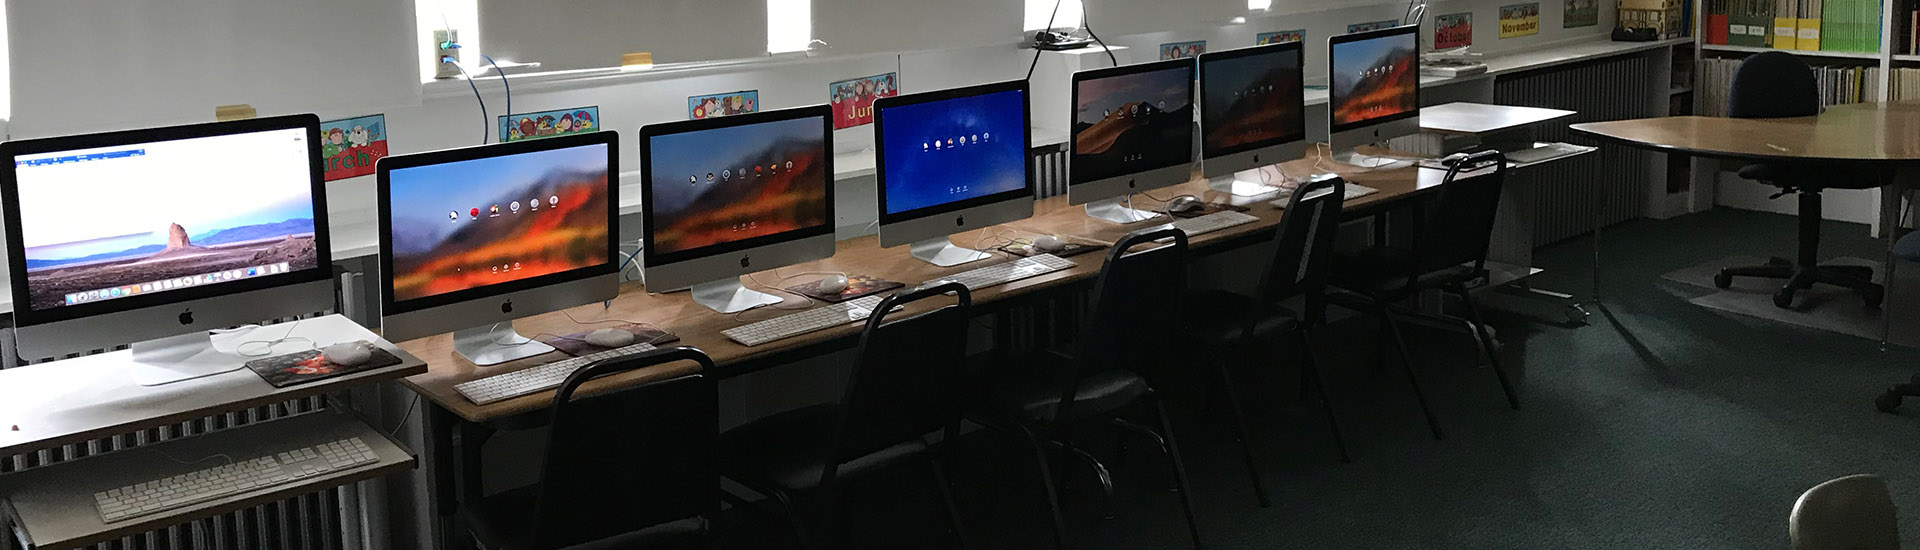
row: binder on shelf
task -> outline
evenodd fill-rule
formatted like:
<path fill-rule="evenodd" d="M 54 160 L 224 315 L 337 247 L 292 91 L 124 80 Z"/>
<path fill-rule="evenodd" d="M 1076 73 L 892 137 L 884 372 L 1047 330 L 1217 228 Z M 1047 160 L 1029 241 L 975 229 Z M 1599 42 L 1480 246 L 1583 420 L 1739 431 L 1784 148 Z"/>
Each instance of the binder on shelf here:
<path fill-rule="evenodd" d="M 1822 41 L 1821 28 L 1821 22 L 1824 10 L 1825 0 L 1799 0 L 1799 18 L 1796 25 L 1797 29 L 1797 49 L 1803 50 L 1816 51 L 1820 50 Z"/>
<path fill-rule="evenodd" d="M 1796 9 L 1797 0 L 1775 0 L 1772 6 L 1773 10 L 1772 27 L 1772 40 L 1771 47 L 1778 49 L 1798 49 L 1797 34 L 1798 15 Z"/>
<path fill-rule="evenodd" d="M 1707 44 L 1714 45 L 1728 45 L 1728 0 L 1708 0 L 1705 26 L 1702 33 Z"/>

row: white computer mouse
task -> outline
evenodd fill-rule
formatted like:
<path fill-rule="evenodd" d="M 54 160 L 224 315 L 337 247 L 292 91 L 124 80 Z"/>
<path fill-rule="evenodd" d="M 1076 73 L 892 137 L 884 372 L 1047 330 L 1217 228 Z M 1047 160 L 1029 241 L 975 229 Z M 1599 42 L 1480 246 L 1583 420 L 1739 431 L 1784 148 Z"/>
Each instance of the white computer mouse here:
<path fill-rule="evenodd" d="M 333 364 L 348 367 L 356 366 L 367 362 L 371 357 L 371 351 L 358 342 L 348 342 L 331 345 L 321 349 L 322 356 L 329 362 Z"/>
<path fill-rule="evenodd" d="M 838 294 L 844 291 L 851 284 L 845 275 L 836 274 L 827 276 L 819 281 L 817 288 L 820 293 L 828 295 Z"/>
<path fill-rule="evenodd" d="M 1040 252 L 1047 253 L 1053 253 L 1062 251 L 1067 247 L 1067 243 L 1063 240 L 1053 235 L 1046 235 L 1036 238 L 1032 243 L 1032 248 Z"/>
<path fill-rule="evenodd" d="M 609 328 L 601 328 L 593 331 L 585 335 L 583 340 L 592 345 L 607 348 L 615 348 L 622 347 L 632 344 L 636 338 L 634 334 L 625 330 Z"/>

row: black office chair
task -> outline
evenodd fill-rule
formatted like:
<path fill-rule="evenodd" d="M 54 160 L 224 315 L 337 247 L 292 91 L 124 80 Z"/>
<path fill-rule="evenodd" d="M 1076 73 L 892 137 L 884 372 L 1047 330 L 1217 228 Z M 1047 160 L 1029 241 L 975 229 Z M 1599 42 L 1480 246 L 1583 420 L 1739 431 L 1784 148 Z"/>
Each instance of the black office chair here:
<path fill-rule="evenodd" d="M 944 469 L 924 436 L 943 429 L 948 440 L 957 436 L 965 387 L 963 367 L 971 302 L 970 293 L 959 283 L 950 282 L 887 296 L 868 319 L 858 347 L 856 365 L 837 403 L 809 406 L 756 420 L 721 434 L 723 475 L 771 498 L 780 507 L 801 547 L 811 547 L 818 536 L 845 536 L 843 482 L 914 461 L 928 465 L 945 504 L 952 527 L 964 545 L 965 536 Z M 955 303 L 902 319 L 889 318 L 895 307 L 954 294 Z"/>
<path fill-rule="evenodd" d="M 1092 299 L 1072 352 L 1052 350 L 1007 362 L 999 372 L 987 374 L 989 398 L 969 416 L 985 426 L 1020 435 L 1035 455 L 1051 512 L 1056 546 L 1064 549 L 1066 528 L 1047 455 L 1048 446 L 1074 452 L 1072 437 L 1077 429 L 1092 423 L 1105 423 L 1152 439 L 1168 457 L 1175 490 L 1179 493 L 1195 548 L 1203 547 L 1184 467 L 1164 408 L 1149 383 L 1139 374 L 1178 331 L 1181 301 L 1188 287 L 1189 251 L 1185 233 L 1172 229 L 1134 231 L 1112 246 L 1092 289 Z M 1129 409 L 1151 407 L 1157 415 L 1159 431 L 1119 417 Z M 1172 239 L 1168 245 L 1150 248 L 1157 239 Z"/>
<path fill-rule="evenodd" d="M 1876 406 L 1881 412 L 1892 413 L 1896 412 L 1904 397 L 1920 397 L 1920 374 L 1915 374 L 1908 382 L 1894 385 L 1876 399 Z M 1897 260 L 1920 265 L 1920 232 L 1912 232 L 1899 239 L 1894 245 L 1893 254 Z"/>
<path fill-rule="evenodd" d="M 1202 291 L 1188 300 L 1187 335 L 1206 344 L 1202 349 L 1216 369 L 1217 380 L 1232 409 L 1247 468 L 1254 481 L 1257 496 L 1262 506 L 1271 505 L 1248 443 L 1244 417 L 1227 361 L 1222 361 L 1217 351 L 1234 347 L 1243 348 L 1257 340 L 1273 341 L 1284 336 L 1296 337 L 1300 347 L 1302 383 L 1318 390 L 1343 462 L 1350 460 L 1313 346 L 1312 328 L 1324 322 L 1324 292 L 1343 209 L 1345 181 L 1337 177 L 1328 177 L 1303 183 L 1293 194 L 1267 245 L 1267 261 L 1255 296 L 1250 297 L 1225 290 Z M 1307 297 L 1305 316 L 1297 314 L 1280 303 L 1298 297 Z"/>
<path fill-rule="evenodd" d="M 1799 240 L 1796 260 L 1773 257 L 1766 265 L 1723 268 L 1713 281 L 1722 290 L 1730 287 L 1734 277 L 1756 277 L 1788 280 L 1774 296 L 1775 306 L 1790 309 L 1795 293 L 1821 282 L 1851 289 L 1859 293 L 1868 307 L 1879 308 L 1885 292 L 1882 286 L 1872 282 L 1871 267 L 1820 265 L 1818 256 L 1822 207 L 1821 192 L 1826 189 L 1871 189 L 1884 185 L 1881 177 L 1836 165 L 1813 162 L 1801 163 L 1770 162 L 1749 165 L 1738 171 L 1741 177 L 1781 188 L 1774 198 L 1796 193 L 1799 198 Z M 1815 116 L 1821 111 L 1816 78 L 1811 68 L 1798 58 L 1784 52 L 1765 52 L 1748 57 L 1735 72 L 1729 99 L 1730 118 L 1773 118 Z"/>
<path fill-rule="evenodd" d="M 719 479 L 713 467 L 718 418 L 716 385 L 710 375 L 699 373 L 593 395 L 575 396 L 580 387 L 592 379 L 683 360 L 698 363 L 703 373 L 712 370 L 714 362 L 698 349 L 683 346 L 598 362 L 575 371 L 559 388 L 550 411 L 549 434 L 537 484 L 486 497 L 462 509 L 461 516 L 478 543 L 487 549 L 618 548 L 712 548 L 708 522 L 719 515 Z"/>
<path fill-rule="evenodd" d="M 1380 316 L 1382 332 L 1392 340 L 1435 439 L 1443 438 L 1442 431 L 1421 387 L 1402 334 L 1394 305 L 1427 290 L 1440 290 L 1457 296 L 1464 306 L 1470 331 L 1491 364 L 1511 408 L 1519 409 L 1519 400 L 1466 284 L 1488 277 L 1485 264 L 1507 166 L 1505 156 L 1496 151 L 1484 151 L 1470 155 L 1447 170 L 1438 199 L 1423 207 L 1411 249 L 1383 244 L 1336 255 L 1332 286 L 1349 292 L 1333 302 Z"/>

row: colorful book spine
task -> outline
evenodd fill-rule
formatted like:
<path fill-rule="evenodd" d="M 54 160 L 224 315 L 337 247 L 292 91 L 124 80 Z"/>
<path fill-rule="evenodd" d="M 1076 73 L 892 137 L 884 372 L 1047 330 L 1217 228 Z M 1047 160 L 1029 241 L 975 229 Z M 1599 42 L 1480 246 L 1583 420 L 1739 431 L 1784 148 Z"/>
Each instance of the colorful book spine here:
<path fill-rule="evenodd" d="M 1821 31 L 1821 19 L 1825 2 L 1821 0 L 1799 0 L 1797 26 L 1797 49 L 1803 50 L 1816 51 L 1821 49 L 1822 38 Z"/>
<path fill-rule="evenodd" d="M 1798 49 L 1797 35 L 1797 27 L 1798 17 L 1795 8 L 1796 0 L 1777 0 L 1772 4 L 1773 9 L 1771 47 L 1786 50 Z"/>

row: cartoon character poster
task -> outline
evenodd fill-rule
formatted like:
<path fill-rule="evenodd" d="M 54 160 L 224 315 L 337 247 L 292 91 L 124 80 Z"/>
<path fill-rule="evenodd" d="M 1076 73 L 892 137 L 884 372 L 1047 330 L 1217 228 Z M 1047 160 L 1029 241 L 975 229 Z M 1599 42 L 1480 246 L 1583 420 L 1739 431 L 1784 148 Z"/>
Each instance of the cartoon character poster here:
<path fill-rule="evenodd" d="M 1384 20 L 1352 24 L 1348 25 L 1347 29 L 1347 33 L 1363 32 L 1398 27 L 1401 22 L 1397 19 Z"/>
<path fill-rule="evenodd" d="M 898 90 L 897 72 L 836 82 L 829 84 L 830 103 L 834 114 L 834 129 L 845 129 L 873 123 L 874 113 L 873 106 L 877 98 L 897 96 Z"/>
<path fill-rule="evenodd" d="M 1473 41 L 1472 18 L 1471 11 L 1436 16 L 1434 22 L 1433 49 L 1440 50 L 1472 46 Z"/>
<path fill-rule="evenodd" d="M 746 90 L 733 92 L 688 97 L 688 106 L 689 118 L 694 120 L 758 112 L 758 90 Z"/>
<path fill-rule="evenodd" d="M 1256 34 L 1256 45 L 1266 45 L 1270 44 L 1300 42 L 1304 41 L 1305 30 L 1303 29 L 1263 33 Z"/>
<path fill-rule="evenodd" d="M 1499 7 L 1500 21 L 1500 39 L 1537 35 L 1539 31 L 1539 3 L 1524 3 Z"/>
<path fill-rule="evenodd" d="M 601 126 L 597 105 L 532 113 L 512 114 L 498 117 L 499 127 L 499 141 L 503 143 L 595 131 Z"/>
<path fill-rule="evenodd" d="M 375 162 L 389 153 L 383 113 L 366 116 L 323 122 L 320 127 L 321 148 L 324 167 L 324 180 L 329 181 L 372 174 L 375 172 Z"/>
<path fill-rule="evenodd" d="M 1563 0 L 1564 4 L 1563 21 L 1563 28 L 1575 28 L 1593 26 L 1597 25 L 1599 17 L 1599 8 L 1597 0 Z"/>
<path fill-rule="evenodd" d="M 1160 59 L 1164 60 L 1196 57 L 1206 51 L 1206 41 L 1193 41 L 1191 42 L 1168 43 L 1160 45 Z"/>

